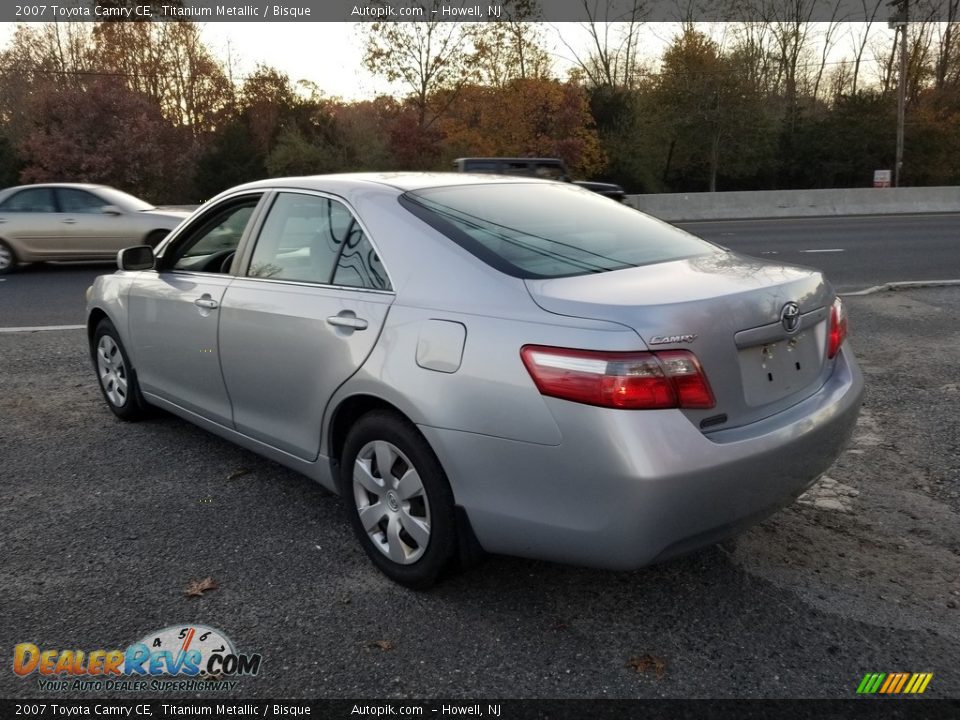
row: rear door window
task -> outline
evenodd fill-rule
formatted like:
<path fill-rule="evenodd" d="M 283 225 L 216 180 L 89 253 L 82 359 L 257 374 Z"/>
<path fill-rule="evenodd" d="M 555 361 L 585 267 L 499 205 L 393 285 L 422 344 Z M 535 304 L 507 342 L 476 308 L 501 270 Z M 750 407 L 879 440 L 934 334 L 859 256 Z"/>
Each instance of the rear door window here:
<path fill-rule="evenodd" d="M 307 194 L 285 192 L 278 194 L 261 229 L 248 272 L 249 277 L 340 285 L 351 287 L 385 290 L 390 288 L 386 273 L 375 250 L 351 211 L 343 203 L 331 198 Z"/>
<path fill-rule="evenodd" d="M 57 211 L 52 190 L 48 188 L 30 188 L 18 192 L 5 200 L 0 206 L 0 211 L 11 212 L 52 213 Z"/>

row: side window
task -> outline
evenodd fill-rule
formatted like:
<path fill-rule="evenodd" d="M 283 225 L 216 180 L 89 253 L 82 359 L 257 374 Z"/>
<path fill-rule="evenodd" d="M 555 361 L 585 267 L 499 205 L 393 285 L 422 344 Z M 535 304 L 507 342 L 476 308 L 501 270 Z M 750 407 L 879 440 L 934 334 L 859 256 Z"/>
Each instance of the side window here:
<path fill-rule="evenodd" d="M 521 175 L 525 176 L 533 174 L 530 163 L 525 161 L 514 161 L 512 162 L 505 163 L 505 169 L 503 170 L 503 174 L 512 175 Z"/>
<path fill-rule="evenodd" d="M 330 284 L 341 246 L 357 243 L 362 232 L 351 213 L 342 203 L 328 198 L 294 193 L 281 193 L 274 202 L 265 221 L 253 253 L 248 276 Z"/>
<path fill-rule="evenodd" d="M 195 228 L 188 229 L 176 245 L 171 263 L 173 269 L 207 272 L 227 272 L 244 231 L 260 198 L 257 196 L 245 199 L 199 220 Z"/>
<path fill-rule="evenodd" d="M 361 232 L 346 243 L 338 261 L 336 272 L 334 278 L 334 284 L 343 286 L 382 290 L 390 290 L 390 284 L 385 270 L 375 250 L 365 234 Z"/>
<path fill-rule="evenodd" d="M 500 170 L 498 161 L 494 160 L 481 161 L 476 160 L 467 162 L 464 171 L 474 173 L 498 173 Z"/>
<path fill-rule="evenodd" d="M 110 204 L 90 192 L 71 188 L 59 188 L 57 191 L 62 213 L 101 213 L 104 206 Z"/>
<path fill-rule="evenodd" d="M 566 178 L 563 168 L 554 164 L 536 164 L 535 169 L 533 174 L 537 177 L 546 179 L 564 181 Z"/>
<path fill-rule="evenodd" d="M 52 189 L 48 188 L 30 188 L 18 192 L 3 202 L 0 206 L 0 211 L 11 212 L 26 212 L 51 213 L 56 212 Z"/>

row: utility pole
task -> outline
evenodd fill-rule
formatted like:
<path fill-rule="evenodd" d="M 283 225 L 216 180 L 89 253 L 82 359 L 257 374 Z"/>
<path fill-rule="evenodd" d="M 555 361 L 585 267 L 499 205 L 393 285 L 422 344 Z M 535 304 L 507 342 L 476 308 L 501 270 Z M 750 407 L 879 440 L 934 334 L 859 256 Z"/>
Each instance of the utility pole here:
<path fill-rule="evenodd" d="M 907 71 L 909 0 L 895 0 L 889 4 L 897 9 L 888 26 L 896 28 L 900 35 L 900 68 L 898 82 L 897 142 L 894 178 L 894 187 L 900 187 L 903 161 L 905 112 Z"/>

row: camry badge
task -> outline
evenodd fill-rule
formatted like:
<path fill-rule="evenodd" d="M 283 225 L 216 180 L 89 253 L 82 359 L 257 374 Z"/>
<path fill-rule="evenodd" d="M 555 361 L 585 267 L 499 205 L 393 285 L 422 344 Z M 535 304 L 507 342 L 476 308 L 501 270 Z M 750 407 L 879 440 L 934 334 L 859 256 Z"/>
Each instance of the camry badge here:
<path fill-rule="evenodd" d="M 797 331 L 800 325 L 800 312 L 798 304 L 792 301 L 785 303 L 780 312 L 780 321 L 785 331 L 791 334 Z"/>
<path fill-rule="evenodd" d="M 649 345 L 656 345 L 680 343 L 688 343 L 692 342 L 697 338 L 697 334 L 682 334 L 684 335 L 653 336 L 650 340 Z"/>

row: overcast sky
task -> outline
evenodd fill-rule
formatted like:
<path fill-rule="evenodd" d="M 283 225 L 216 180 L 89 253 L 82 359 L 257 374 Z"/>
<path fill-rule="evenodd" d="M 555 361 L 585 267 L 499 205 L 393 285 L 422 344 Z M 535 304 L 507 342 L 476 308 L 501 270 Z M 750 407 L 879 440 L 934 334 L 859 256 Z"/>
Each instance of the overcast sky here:
<path fill-rule="evenodd" d="M 326 96 L 354 100 L 370 98 L 380 93 L 405 94 L 406 90 L 400 85 L 391 86 L 382 79 L 373 76 L 362 66 L 363 32 L 360 24 L 307 22 L 295 23 L 238 23 L 216 22 L 201 24 L 203 35 L 211 50 L 225 61 L 229 56 L 235 80 L 239 81 L 260 63 L 273 66 L 287 73 L 293 81 L 302 79 L 314 82 Z M 543 23 L 547 48 L 554 60 L 554 75 L 562 79 L 574 64 L 573 53 L 567 45 L 584 55 L 589 47 L 589 36 L 579 23 Z M 644 26 L 641 54 L 650 61 L 655 60 L 680 29 L 677 23 L 649 23 Z M 850 39 L 845 37 L 838 40 L 831 55 L 832 61 L 850 55 Z M 722 23 L 702 24 L 701 29 L 719 40 L 730 28 Z M 0 23 L 0 45 L 4 45 L 16 26 L 11 23 Z M 879 37 L 893 36 L 884 23 L 876 23 L 873 32 Z M 869 76 L 874 64 L 868 51 L 866 70 Z M 816 26 L 813 34 L 822 33 Z"/>

